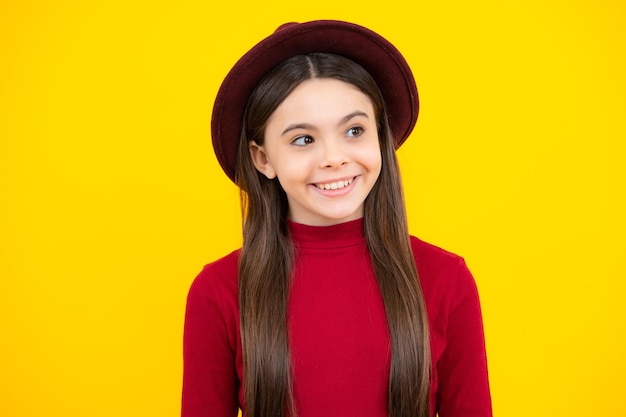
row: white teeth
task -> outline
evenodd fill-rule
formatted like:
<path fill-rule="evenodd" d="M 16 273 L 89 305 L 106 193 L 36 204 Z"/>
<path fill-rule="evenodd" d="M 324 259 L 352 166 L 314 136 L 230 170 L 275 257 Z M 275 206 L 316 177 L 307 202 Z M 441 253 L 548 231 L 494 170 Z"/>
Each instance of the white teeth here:
<path fill-rule="evenodd" d="M 352 178 L 347 180 L 330 183 L 322 184 L 316 184 L 316 187 L 320 189 L 327 190 L 333 190 L 340 189 L 346 187 L 352 183 Z"/>

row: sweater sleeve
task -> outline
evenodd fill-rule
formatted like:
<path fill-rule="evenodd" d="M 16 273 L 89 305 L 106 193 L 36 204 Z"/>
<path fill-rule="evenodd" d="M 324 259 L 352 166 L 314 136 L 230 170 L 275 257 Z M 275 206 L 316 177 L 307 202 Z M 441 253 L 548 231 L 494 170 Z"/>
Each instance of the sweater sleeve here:
<path fill-rule="evenodd" d="M 228 325 L 224 317 L 224 308 L 220 292 L 215 277 L 205 268 L 194 281 L 188 293 L 184 326 L 183 347 L 183 383 L 181 417 L 232 417 L 237 415 L 238 409 L 237 393 L 236 350 L 229 337 Z"/>
<path fill-rule="evenodd" d="M 439 378 L 439 385 L 437 393 L 438 413 L 439 417 L 492 417 L 491 399 L 489 388 L 482 316 L 477 289 L 474 279 L 463 260 L 459 258 L 459 265 L 455 281 L 450 289 L 451 294 L 446 331 L 445 348 L 437 365 L 437 371 Z"/>

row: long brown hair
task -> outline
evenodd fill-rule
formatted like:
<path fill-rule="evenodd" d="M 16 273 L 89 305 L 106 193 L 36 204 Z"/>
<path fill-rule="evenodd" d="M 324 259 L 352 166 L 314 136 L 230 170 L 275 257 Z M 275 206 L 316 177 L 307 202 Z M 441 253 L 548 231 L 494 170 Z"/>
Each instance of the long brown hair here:
<path fill-rule="evenodd" d="M 248 146 L 251 140 L 262 146 L 267 120 L 282 101 L 303 81 L 313 78 L 334 78 L 354 85 L 371 99 L 377 118 L 382 160 L 381 173 L 364 204 L 364 232 L 386 311 L 392 346 L 388 396 L 388 408 L 390 417 L 427 417 L 429 413 L 429 396 L 431 361 L 428 325 L 425 305 L 411 249 L 398 164 L 383 100 L 375 81 L 361 66 L 343 57 L 331 54 L 316 53 L 294 57 L 284 62 L 264 77 L 250 96 L 245 115 L 238 152 L 236 178 L 241 191 L 244 237 L 239 266 L 239 304 L 244 373 L 243 378 L 246 417 L 280 417 L 296 415 L 291 388 L 291 374 L 287 327 L 287 303 L 294 256 L 286 224 L 288 206 L 286 196 L 277 179 L 270 180 L 256 170 L 251 159 Z"/>

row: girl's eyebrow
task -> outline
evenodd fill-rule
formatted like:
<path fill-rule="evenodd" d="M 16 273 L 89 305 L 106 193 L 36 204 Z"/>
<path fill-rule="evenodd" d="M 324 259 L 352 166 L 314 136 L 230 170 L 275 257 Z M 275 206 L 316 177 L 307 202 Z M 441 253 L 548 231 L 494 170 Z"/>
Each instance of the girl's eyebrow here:
<path fill-rule="evenodd" d="M 283 136 L 287 133 L 293 130 L 300 129 L 310 130 L 313 129 L 313 125 L 305 123 L 299 123 L 295 124 L 292 124 L 288 126 L 287 127 L 281 134 L 281 136 Z"/>
<path fill-rule="evenodd" d="M 346 123 L 352 119 L 353 118 L 359 116 L 364 116 L 364 117 L 369 119 L 368 115 L 364 112 L 360 111 L 356 111 L 354 112 L 349 114 L 343 118 L 341 120 L 338 124 L 338 126 L 339 126 Z"/>
<path fill-rule="evenodd" d="M 289 132 L 293 130 L 300 129 L 314 129 L 313 125 L 306 123 L 295 123 L 297 124 L 292 124 L 288 126 L 283 131 L 280 136 L 282 136 Z M 356 111 L 349 114 L 344 117 L 339 121 L 338 126 L 346 123 L 353 118 L 358 116 L 362 116 L 369 119 L 368 115 L 362 111 Z"/>

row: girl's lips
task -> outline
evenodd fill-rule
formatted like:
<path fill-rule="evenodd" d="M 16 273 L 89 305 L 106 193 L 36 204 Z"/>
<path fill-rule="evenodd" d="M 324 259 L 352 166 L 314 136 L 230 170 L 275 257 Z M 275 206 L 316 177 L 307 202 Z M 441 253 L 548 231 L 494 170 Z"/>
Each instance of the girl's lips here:
<path fill-rule="evenodd" d="M 315 183 L 311 185 L 316 191 L 323 195 L 328 196 L 341 196 L 347 194 L 354 188 L 354 184 L 357 182 L 358 176 L 342 180 L 339 180 L 327 183 Z"/>
<path fill-rule="evenodd" d="M 345 180 L 340 180 L 326 183 L 322 183 L 314 184 L 317 188 L 324 190 L 334 190 L 343 188 L 349 186 L 352 182 L 354 178 L 350 178 Z"/>

